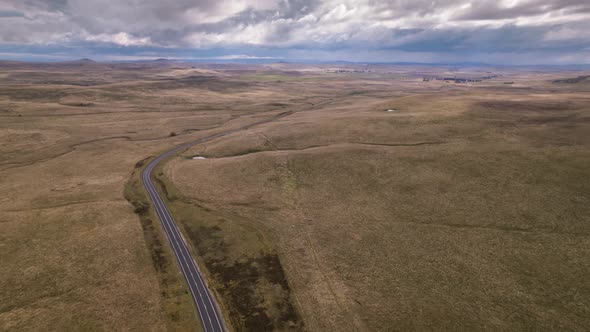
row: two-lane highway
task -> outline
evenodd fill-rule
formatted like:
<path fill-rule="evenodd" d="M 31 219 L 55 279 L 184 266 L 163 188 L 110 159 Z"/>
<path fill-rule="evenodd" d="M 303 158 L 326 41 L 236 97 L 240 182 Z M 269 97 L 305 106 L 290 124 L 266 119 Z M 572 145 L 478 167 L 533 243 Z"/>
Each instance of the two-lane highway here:
<path fill-rule="evenodd" d="M 168 155 L 164 154 L 151 162 L 145 169 L 142 175 L 143 182 L 152 202 L 154 208 L 178 262 L 187 283 L 190 292 L 197 309 L 204 332 L 220 332 L 225 331 L 223 320 L 214 298 L 209 291 L 197 266 L 189 251 L 185 242 L 172 216 L 156 190 L 150 176 L 155 166 Z"/>
<path fill-rule="evenodd" d="M 208 136 L 198 140 L 177 146 L 152 160 L 144 169 L 142 173 L 142 180 L 145 188 L 150 198 L 153 208 L 157 215 L 186 281 L 197 310 L 204 331 L 209 332 L 226 331 L 221 313 L 214 297 L 209 290 L 198 267 L 189 250 L 188 246 L 181 233 L 175 221 L 156 188 L 152 180 L 153 172 L 160 162 L 189 147 L 237 132 L 248 129 L 254 126 L 273 121 L 291 114 L 293 112 L 283 112 L 271 118 L 248 125 Z"/>

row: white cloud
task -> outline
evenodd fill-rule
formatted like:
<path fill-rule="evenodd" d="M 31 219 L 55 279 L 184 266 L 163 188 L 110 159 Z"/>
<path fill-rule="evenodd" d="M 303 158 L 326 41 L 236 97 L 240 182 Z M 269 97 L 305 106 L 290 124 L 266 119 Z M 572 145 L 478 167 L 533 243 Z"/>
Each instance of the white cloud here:
<path fill-rule="evenodd" d="M 122 46 L 144 46 L 152 44 L 150 37 L 143 37 L 141 38 L 132 36 L 125 32 L 120 32 L 115 34 L 107 34 L 89 35 L 85 37 L 86 41 L 100 42 L 107 43 L 111 43 Z"/>

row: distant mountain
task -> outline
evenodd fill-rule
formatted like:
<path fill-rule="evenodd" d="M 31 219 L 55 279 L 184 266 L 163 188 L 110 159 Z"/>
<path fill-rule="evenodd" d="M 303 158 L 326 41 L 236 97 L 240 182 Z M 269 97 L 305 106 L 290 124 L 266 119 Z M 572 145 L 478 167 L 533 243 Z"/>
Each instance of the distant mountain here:
<path fill-rule="evenodd" d="M 88 58 L 83 58 L 81 59 L 68 61 L 58 62 L 54 64 L 59 65 L 59 64 L 72 65 L 76 65 L 80 66 L 91 65 L 95 65 L 100 63 L 98 62 Z"/>

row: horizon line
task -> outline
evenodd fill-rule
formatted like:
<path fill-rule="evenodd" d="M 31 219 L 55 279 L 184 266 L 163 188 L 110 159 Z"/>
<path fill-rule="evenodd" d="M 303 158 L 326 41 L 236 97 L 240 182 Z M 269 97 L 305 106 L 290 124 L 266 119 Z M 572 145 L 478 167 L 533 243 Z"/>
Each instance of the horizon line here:
<path fill-rule="evenodd" d="M 102 64 L 146 63 L 159 62 L 194 63 L 214 64 L 218 63 L 229 64 L 233 63 L 238 64 L 250 63 L 265 64 L 275 63 L 298 64 L 328 64 L 381 65 L 404 65 L 427 66 L 453 66 L 494 67 L 590 67 L 590 63 L 549 64 L 545 63 L 525 65 L 526 64 L 499 64 L 479 62 L 420 62 L 398 61 L 366 61 L 344 60 L 318 60 L 292 59 L 268 57 L 253 57 L 233 58 L 214 57 L 206 58 L 175 58 L 156 57 L 149 59 L 107 60 L 95 60 L 91 58 L 76 58 L 65 60 L 61 59 L 59 60 L 41 59 L 37 60 L 25 59 L 21 59 L 17 60 L 8 58 L 0 58 L 0 62 L 14 62 L 34 64 L 64 64 L 76 62 L 88 62 Z"/>

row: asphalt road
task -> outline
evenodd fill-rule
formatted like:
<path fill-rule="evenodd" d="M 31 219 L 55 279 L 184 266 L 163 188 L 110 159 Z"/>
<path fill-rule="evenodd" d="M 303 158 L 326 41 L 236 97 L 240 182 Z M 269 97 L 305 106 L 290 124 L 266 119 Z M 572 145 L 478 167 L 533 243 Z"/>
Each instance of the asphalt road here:
<path fill-rule="evenodd" d="M 144 186 L 149 195 L 153 208 L 157 215 L 183 274 L 194 302 L 204 331 L 209 332 L 226 331 L 221 313 L 214 297 L 209 290 L 198 267 L 189 250 L 188 246 L 176 224 L 174 219 L 157 190 L 152 180 L 152 173 L 159 163 L 179 152 L 192 146 L 218 138 L 262 124 L 267 123 L 292 114 L 292 112 L 283 112 L 271 118 L 248 125 L 208 136 L 201 139 L 180 145 L 160 155 L 151 161 L 144 169 L 142 173 L 142 178 Z"/>

